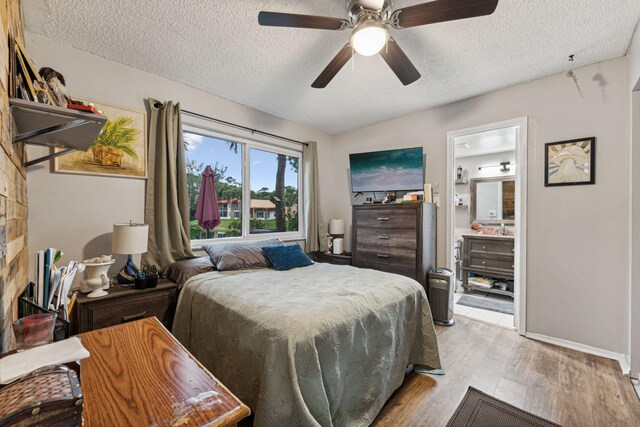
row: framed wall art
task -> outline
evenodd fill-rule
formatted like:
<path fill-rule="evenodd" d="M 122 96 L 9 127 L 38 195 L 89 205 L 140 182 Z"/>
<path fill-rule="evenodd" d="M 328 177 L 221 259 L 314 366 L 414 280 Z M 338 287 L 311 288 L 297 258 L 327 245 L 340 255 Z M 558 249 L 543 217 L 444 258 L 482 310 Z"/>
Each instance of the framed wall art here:
<path fill-rule="evenodd" d="M 578 185 L 595 184 L 595 156 L 596 138 L 593 137 L 549 143 L 545 144 L 545 187 L 555 186 Z"/>
<path fill-rule="evenodd" d="M 94 102 L 95 108 L 101 111 L 108 119 L 101 133 L 86 152 L 78 151 L 58 157 L 54 159 L 54 171 L 61 173 L 84 174 L 133 178 L 147 178 L 147 150 L 146 117 L 145 112 Z"/>

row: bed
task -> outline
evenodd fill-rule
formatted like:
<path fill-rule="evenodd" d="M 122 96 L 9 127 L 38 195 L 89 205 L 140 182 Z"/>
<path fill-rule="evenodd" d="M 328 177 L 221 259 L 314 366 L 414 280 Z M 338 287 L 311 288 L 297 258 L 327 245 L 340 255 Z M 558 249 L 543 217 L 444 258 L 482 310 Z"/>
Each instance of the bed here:
<path fill-rule="evenodd" d="M 194 356 L 255 412 L 254 426 L 367 426 L 374 420 L 388 398 L 402 383 L 407 366 L 412 364 L 421 369 L 439 369 L 440 362 L 434 327 L 424 289 L 416 281 L 399 275 L 352 267 L 318 263 L 311 266 L 284 271 L 269 269 L 206 272 L 189 279 L 181 291 L 172 332 Z"/>

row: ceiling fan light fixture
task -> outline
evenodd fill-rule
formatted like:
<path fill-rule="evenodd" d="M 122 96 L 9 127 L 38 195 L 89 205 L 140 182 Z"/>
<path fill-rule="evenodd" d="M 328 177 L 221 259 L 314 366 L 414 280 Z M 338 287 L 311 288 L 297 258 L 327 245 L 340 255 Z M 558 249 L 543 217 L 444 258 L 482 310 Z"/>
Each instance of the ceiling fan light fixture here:
<path fill-rule="evenodd" d="M 371 56 L 380 52 L 388 41 L 389 37 L 389 32 L 387 27 L 382 22 L 371 19 L 367 19 L 356 26 L 351 37 L 351 45 L 356 52 L 364 56 Z"/>

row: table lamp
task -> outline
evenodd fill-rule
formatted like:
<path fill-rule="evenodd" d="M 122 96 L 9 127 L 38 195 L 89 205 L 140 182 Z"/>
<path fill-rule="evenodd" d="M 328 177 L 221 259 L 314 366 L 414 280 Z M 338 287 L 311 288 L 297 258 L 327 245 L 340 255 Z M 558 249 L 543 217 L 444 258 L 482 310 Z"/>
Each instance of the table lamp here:
<path fill-rule="evenodd" d="M 341 254 L 343 251 L 343 241 L 345 226 L 343 219 L 331 219 L 329 223 L 329 233 L 332 239 L 332 252 L 335 254 Z"/>
<path fill-rule="evenodd" d="M 119 254 L 128 255 L 128 259 L 126 264 L 120 271 L 117 276 L 117 280 L 119 284 L 130 284 L 134 283 L 139 271 L 132 258 L 132 254 L 141 254 L 146 252 L 148 248 L 148 225 L 144 224 L 136 224 L 131 222 L 127 224 L 113 224 L 112 253 Z"/>

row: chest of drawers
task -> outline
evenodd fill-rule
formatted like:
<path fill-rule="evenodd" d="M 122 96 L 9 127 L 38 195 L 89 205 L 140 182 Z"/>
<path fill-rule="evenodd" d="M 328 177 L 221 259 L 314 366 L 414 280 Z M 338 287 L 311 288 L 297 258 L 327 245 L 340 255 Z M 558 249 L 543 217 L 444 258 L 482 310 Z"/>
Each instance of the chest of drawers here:
<path fill-rule="evenodd" d="M 353 265 L 363 268 L 369 268 L 387 272 L 399 274 L 412 278 L 425 285 L 427 272 L 435 265 L 436 241 L 436 205 L 425 203 L 411 203 L 392 205 L 362 205 L 353 207 Z"/>

